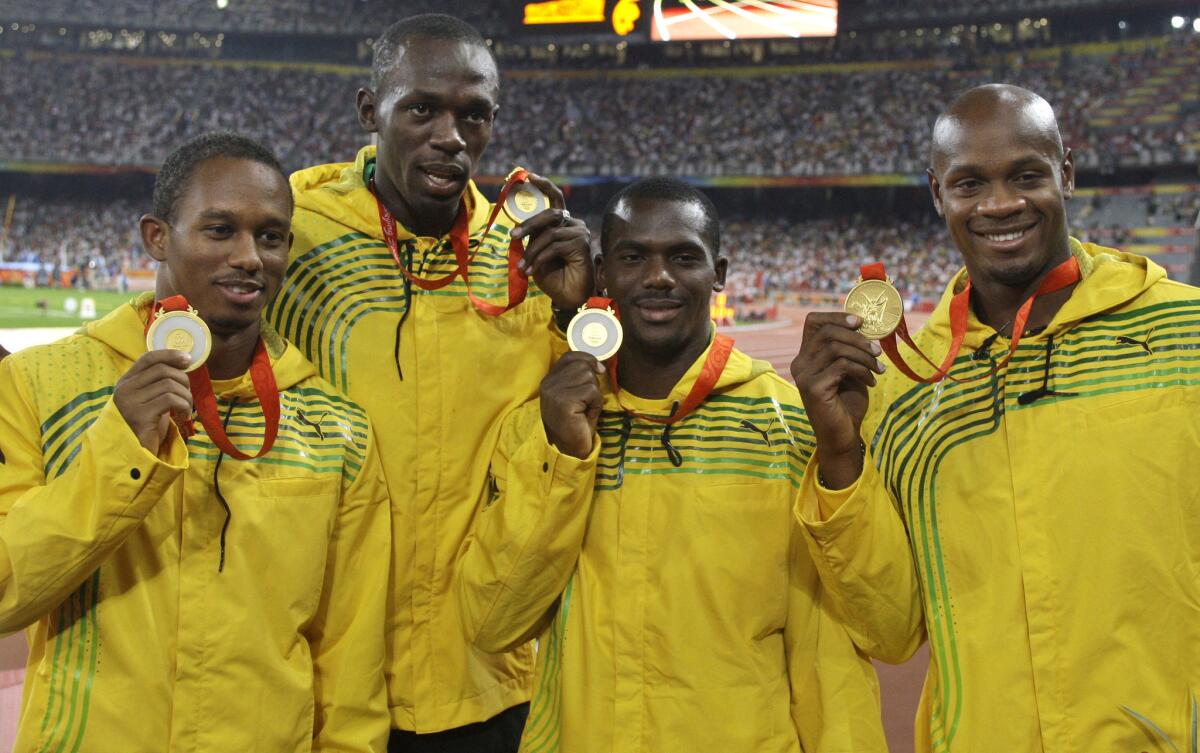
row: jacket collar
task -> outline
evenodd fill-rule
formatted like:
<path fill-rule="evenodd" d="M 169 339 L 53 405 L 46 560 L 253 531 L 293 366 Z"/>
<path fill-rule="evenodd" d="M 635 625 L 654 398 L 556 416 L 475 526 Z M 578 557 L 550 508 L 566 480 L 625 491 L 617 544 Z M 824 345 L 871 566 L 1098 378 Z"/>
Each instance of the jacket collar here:
<path fill-rule="evenodd" d="M 145 327 L 154 299 L 153 293 L 143 293 L 99 320 L 87 324 L 81 330 L 81 334 L 97 339 L 132 362 L 146 353 Z M 316 374 L 313 366 L 301 356 L 298 350 L 284 339 L 264 320 L 259 324 L 279 389 L 286 389 Z M 248 372 L 235 379 L 221 381 L 218 393 L 220 397 L 253 397 L 255 392 Z"/>
<path fill-rule="evenodd" d="M 708 346 L 693 363 L 672 389 L 667 397 L 659 399 L 642 398 L 623 390 L 618 395 L 613 392 L 610 376 L 606 375 L 602 381 L 602 388 L 605 411 L 616 412 L 629 411 L 652 416 L 664 416 L 671 413 L 674 403 L 683 403 L 698 378 L 711 351 L 715 332 L 710 333 Z M 713 389 L 713 394 L 726 391 L 773 370 L 768 362 L 754 359 L 735 348 L 731 353 L 725 368 Z"/>
<path fill-rule="evenodd" d="M 1094 315 L 1123 305 L 1138 296 L 1156 282 L 1166 277 L 1165 269 L 1146 258 L 1070 238 L 1071 253 L 1079 262 L 1082 278 L 1041 336 L 1057 334 Z M 951 340 L 949 310 L 951 298 L 967 284 L 967 273 L 964 267 L 953 278 L 921 333 L 947 343 Z M 969 311 L 967 332 L 963 342 L 963 351 L 978 348 L 995 330 L 979 321 L 973 311 Z"/>
<path fill-rule="evenodd" d="M 369 145 L 360 149 L 354 162 L 319 165 L 298 171 L 289 177 L 297 208 L 310 211 L 348 228 L 373 238 L 383 239 L 375 195 L 368 189 L 368 181 L 375 168 L 376 146 Z M 465 194 L 469 213 L 469 231 L 472 236 L 480 233 L 487 222 L 490 206 L 473 181 L 469 181 Z M 401 242 L 417 237 L 412 232 L 397 223 L 397 237 Z"/>

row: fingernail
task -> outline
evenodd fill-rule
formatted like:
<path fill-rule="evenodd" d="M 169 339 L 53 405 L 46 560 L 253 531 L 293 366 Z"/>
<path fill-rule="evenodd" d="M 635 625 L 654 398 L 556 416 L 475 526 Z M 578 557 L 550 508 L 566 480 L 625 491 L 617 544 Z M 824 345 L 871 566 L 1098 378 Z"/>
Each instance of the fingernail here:
<path fill-rule="evenodd" d="M 881 360 L 877 359 L 876 360 L 878 370 L 881 374 L 885 372 L 887 368 L 887 364 Z"/>
<path fill-rule="evenodd" d="M 181 353 L 185 365 L 189 365 L 191 363 L 192 359 L 191 355 L 188 353 Z"/>
<path fill-rule="evenodd" d="M 861 324 L 861 320 L 857 316 L 853 315 L 846 316 L 846 322 L 849 327 L 856 328 Z"/>
<path fill-rule="evenodd" d="M 510 234 L 512 238 L 518 239 L 522 237 L 524 233 L 523 229 L 518 227 L 513 229 Z"/>
<path fill-rule="evenodd" d="M 875 341 L 870 341 L 870 349 L 873 354 L 877 356 L 882 353 L 881 346 Z"/>
<path fill-rule="evenodd" d="M 523 259 L 519 261 L 518 260 L 517 269 L 522 272 L 526 272 L 526 263 Z"/>

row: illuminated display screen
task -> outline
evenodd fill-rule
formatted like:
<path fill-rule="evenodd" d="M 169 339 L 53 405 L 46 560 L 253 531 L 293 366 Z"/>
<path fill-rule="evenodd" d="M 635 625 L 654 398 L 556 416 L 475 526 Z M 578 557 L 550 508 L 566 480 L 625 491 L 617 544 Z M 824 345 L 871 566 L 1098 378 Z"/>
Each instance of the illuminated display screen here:
<path fill-rule="evenodd" d="M 619 35 L 626 35 L 633 32 L 641 15 L 640 0 L 553 0 L 542 0 L 535 2 L 526 2 L 523 9 L 522 24 L 528 26 L 542 25 L 575 26 L 604 23 L 608 21 L 612 31 Z"/>
<path fill-rule="evenodd" d="M 605 0 L 544 0 L 540 2 L 529 2 L 525 4 L 523 23 L 527 25 L 592 23 L 605 21 Z"/>
<path fill-rule="evenodd" d="M 837 35 L 838 0 L 652 0 L 651 38 L 660 41 L 709 40 L 756 38 L 814 37 Z"/>

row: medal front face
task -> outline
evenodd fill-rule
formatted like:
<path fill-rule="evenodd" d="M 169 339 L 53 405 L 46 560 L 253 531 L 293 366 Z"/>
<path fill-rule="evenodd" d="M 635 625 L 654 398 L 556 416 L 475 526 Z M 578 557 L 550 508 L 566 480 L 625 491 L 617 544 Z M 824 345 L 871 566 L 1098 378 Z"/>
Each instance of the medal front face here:
<path fill-rule="evenodd" d="M 623 340 L 623 332 L 619 321 L 610 309 L 596 308 L 585 308 L 575 315 L 568 326 L 566 335 L 569 347 L 573 350 L 587 353 L 604 362 L 617 353 Z"/>
<path fill-rule="evenodd" d="M 898 291 L 890 282 L 876 279 L 867 279 L 859 282 L 848 294 L 844 304 L 844 311 L 859 316 L 863 322 L 858 331 L 867 338 L 877 340 L 886 337 L 895 331 L 903 316 L 904 309 L 902 299 Z"/>
<path fill-rule="evenodd" d="M 172 311 L 161 313 L 148 328 L 146 335 L 146 347 L 149 351 L 168 349 L 190 353 L 192 359 L 185 371 L 193 371 L 201 367 L 210 355 L 212 340 L 211 334 L 207 326 L 199 316 L 189 311 Z"/>
<path fill-rule="evenodd" d="M 516 223 L 524 222 L 550 207 L 549 199 L 538 188 L 527 182 L 514 185 L 506 197 L 503 207 L 506 214 Z"/>

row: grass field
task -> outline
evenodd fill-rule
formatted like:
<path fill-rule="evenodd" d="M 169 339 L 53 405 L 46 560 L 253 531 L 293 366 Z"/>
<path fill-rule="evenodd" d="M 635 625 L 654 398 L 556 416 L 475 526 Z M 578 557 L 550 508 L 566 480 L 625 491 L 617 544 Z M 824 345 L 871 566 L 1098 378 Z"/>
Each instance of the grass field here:
<path fill-rule="evenodd" d="M 95 301 L 96 318 L 101 317 L 132 298 L 136 294 L 40 288 L 31 290 L 16 286 L 0 286 L 0 329 L 15 328 L 76 327 L 87 321 L 79 316 L 82 298 L 91 298 Z M 74 299 L 76 304 L 73 313 L 67 309 L 67 299 Z M 45 301 L 45 308 L 38 308 L 41 301 Z"/>

